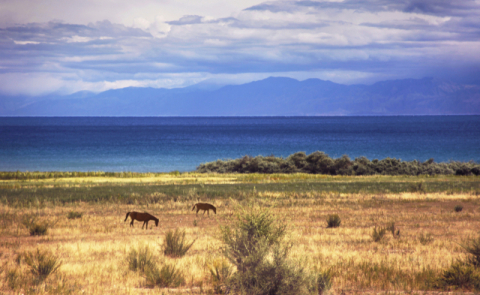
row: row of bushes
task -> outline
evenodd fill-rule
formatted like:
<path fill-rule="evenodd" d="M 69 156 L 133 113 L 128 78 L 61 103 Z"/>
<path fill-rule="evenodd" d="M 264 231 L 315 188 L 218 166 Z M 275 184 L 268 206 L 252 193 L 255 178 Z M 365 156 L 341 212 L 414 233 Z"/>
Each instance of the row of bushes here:
<path fill-rule="evenodd" d="M 410 161 L 402 161 L 401 159 L 389 158 L 381 160 L 375 159 L 371 161 L 365 157 L 359 157 L 352 161 L 349 157 L 345 155 L 336 159 L 331 158 L 323 152 L 316 151 L 307 156 L 303 151 L 293 154 L 286 158 L 271 156 L 259 156 L 255 157 L 247 156 L 238 159 L 228 160 L 218 160 L 214 162 L 204 163 L 197 167 L 197 172 L 204 173 L 214 172 L 219 173 L 301 173 L 336 175 L 436 175 L 480 175 L 480 164 L 472 162 L 457 162 L 453 161 L 446 163 L 435 163 L 433 159 L 422 162 L 416 160 Z"/>

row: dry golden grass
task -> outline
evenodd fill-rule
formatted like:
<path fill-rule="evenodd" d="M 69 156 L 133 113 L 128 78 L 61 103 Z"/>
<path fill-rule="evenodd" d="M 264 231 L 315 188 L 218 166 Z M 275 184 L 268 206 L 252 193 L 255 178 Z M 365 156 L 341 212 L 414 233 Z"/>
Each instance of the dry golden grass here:
<path fill-rule="evenodd" d="M 332 293 L 337 294 L 349 293 L 399 291 L 404 292 L 434 290 L 428 284 L 428 279 L 464 255 L 459 245 L 465 238 L 480 235 L 480 196 L 471 193 L 457 194 L 436 193 L 364 194 L 258 192 L 241 201 L 228 199 L 200 200 L 213 203 L 217 208 L 217 215 L 196 215 L 191 210 L 193 202 L 180 200 L 146 205 L 128 205 L 111 203 L 99 204 L 78 203 L 62 205 L 47 203 L 44 207 L 22 209 L 0 204 L 0 292 L 15 294 L 29 291 L 21 288 L 14 291 L 9 288 L 5 279 L 7 270 L 18 268 L 28 275 L 25 265 L 16 261 L 17 255 L 40 248 L 50 250 L 62 260 L 59 271 L 29 293 L 65 293 L 69 290 L 76 294 L 157 294 L 160 290 L 145 288 L 145 279 L 141 273 L 130 271 L 126 259 L 129 250 L 147 244 L 154 252 L 159 263 L 175 263 L 185 276 L 186 285 L 174 290 L 161 290 L 165 292 L 210 293 L 211 289 L 209 266 L 222 258 L 221 244 L 217 238 L 219 225 L 228 223 L 238 203 L 245 205 L 248 201 L 269 208 L 280 218 L 287 220 L 289 224 L 288 239 L 295 243 L 291 255 L 299 260 L 309 269 L 331 269 L 334 275 Z M 160 249 L 166 231 L 182 227 L 186 231 L 188 240 L 198 239 L 184 257 L 175 259 L 164 257 Z M 141 222 L 135 222 L 133 229 L 124 220 L 127 211 L 146 211 L 160 218 L 159 226 L 155 227 L 153 222 L 149 222 L 150 230 L 141 230 Z M 46 236 L 31 236 L 21 222 L 24 216 L 36 215 L 40 221 L 47 221 L 52 225 Z M 388 231 L 385 239 L 378 243 L 372 240 L 371 234 L 374 227 L 385 226 L 392 221 L 401 234 L 396 238 Z M 339 214 L 342 225 L 338 228 L 326 228 L 326 219 L 329 214 Z M 433 237 L 433 242 L 422 244 L 418 236 L 428 233 Z M 67 219 L 69 211 L 84 213 L 82 219 Z M 463 211 L 456 213 L 453 207 L 458 204 L 463 205 Z M 64 286 L 54 291 L 51 286 Z"/>

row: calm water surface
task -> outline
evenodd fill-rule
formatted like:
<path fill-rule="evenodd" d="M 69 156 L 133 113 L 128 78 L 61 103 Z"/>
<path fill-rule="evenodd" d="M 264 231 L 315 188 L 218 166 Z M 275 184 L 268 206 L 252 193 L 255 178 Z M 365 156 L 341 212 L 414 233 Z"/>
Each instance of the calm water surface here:
<path fill-rule="evenodd" d="M 220 159 L 235 158 L 247 155 L 272 155 L 285 157 L 297 151 L 311 152 L 322 151 L 335 158 L 345 154 L 352 158 L 364 156 L 370 159 L 391 157 L 407 160 L 416 159 L 422 161 L 433 158 L 438 162 L 453 160 L 480 162 L 480 116 L 405 116 L 399 117 L 200 117 L 193 118 L 177 117 L 88 117 L 66 118 L 0 118 L 0 171 L 135 171 L 139 172 L 192 171 L 201 163 Z"/>

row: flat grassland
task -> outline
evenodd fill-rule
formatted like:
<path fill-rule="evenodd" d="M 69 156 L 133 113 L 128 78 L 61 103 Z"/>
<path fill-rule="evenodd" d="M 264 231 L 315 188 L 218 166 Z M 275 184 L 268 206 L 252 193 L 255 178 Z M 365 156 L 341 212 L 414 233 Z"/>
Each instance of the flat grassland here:
<path fill-rule="evenodd" d="M 25 173 L 21 179 L 0 179 L 0 291 L 9 294 L 33 293 L 38 294 L 108 294 L 213 293 L 210 270 L 213 264 L 224 260 L 219 234 L 219 226 L 228 224 L 239 207 L 255 206 L 269 209 L 279 219 L 288 223 L 287 239 L 294 244 L 289 255 L 308 270 L 330 270 L 333 276 L 332 294 L 440 291 L 432 286 L 432 280 L 457 259 L 464 259 L 465 253 L 460 245 L 465 239 L 480 235 L 480 176 L 425 176 L 419 177 L 391 176 L 346 177 L 302 174 L 198 174 L 194 173 L 148 174 L 125 174 L 113 176 L 63 176 L 44 173 Z M 142 273 L 129 270 L 127 258 L 130 251 L 147 245 L 153 252 L 158 263 L 175 264 L 185 277 L 185 283 L 176 289 L 147 289 Z M 29 269 L 20 257 L 37 249 L 50 251 L 62 261 L 59 270 L 40 283 L 28 283 Z M 166 231 L 185 228 L 187 240 L 195 241 L 191 249 L 181 258 L 165 257 L 161 249 Z M 141 230 L 141 222 L 135 222 L 133 229 L 124 219 L 128 211 L 147 211 L 160 219 L 158 228 L 151 221 L 147 230 Z M 22 221 L 33 217 L 49 226 L 46 236 L 31 236 Z M 217 206 L 217 214 L 201 215 L 191 211 L 195 202 L 208 202 Z M 377 242 L 372 237 L 373 228 L 382 228 L 393 223 L 398 236 L 389 231 Z M 327 228 L 326 218 L 332 214 L 338 214 L 342 224 L 336 228 Z M 19 284 L 13 286 L 7 278 L 14 269 L 18 270 Z M 66 216 L 72 211 L 82 213 L 81 218 L 70 219 Z M 458 205 L 464 208 L 458 212 L 453 209 Z"/>

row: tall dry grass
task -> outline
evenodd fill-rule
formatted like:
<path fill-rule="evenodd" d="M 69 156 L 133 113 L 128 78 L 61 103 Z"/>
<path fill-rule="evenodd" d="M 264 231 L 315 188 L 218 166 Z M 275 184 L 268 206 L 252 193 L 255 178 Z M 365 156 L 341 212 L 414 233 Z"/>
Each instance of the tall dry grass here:
<path fill-rule="evenodd" d="M 54 202 L 54 197 L 38 206 L 18 207 L 5 203 L 0 204 L 0 292 L 8 294 L 30 293 L 45 294 L 155 294 L 166 290 L 159 291 L 161 284 L 152 289 L 142 272 L 130 271 L 127 259 L 132 250 L 148 247 L 155 256 L 154 260 L 160 272 L 163 266 L 175 266 L 185 279 L 175 289 L 180 292 L 205 293 L 212 292 L 221 284 L 231 265 L 223 259 L 219 227 L 228 225 L 238 203 L 244 206 L 252 203 L 269 209 L 275 217 L 286 222 L 288 229 L 286 239 L 294 244 L 289 253 L 292 259 L 300 261 L 306 270 L 328 272 L 332 282 L 331 292 L 335 294 L 365 292 L 404 292 L 437 290 L 435 280 L 458 259 L 466 260 L 467 254 L 460 245 L 468 238 L 478 236 L 480 225 L 480 197 L 473 192 L 457 193 L 446 192 L 434 193 L 413 192 L 395 193 L 354 193 L 320 192 L 312 190 L 304 192 L 286 191 L 253 191 L 243 197 L 207 199 L 198 194 L 194 197 L 213 204 L 218 208 L 217 215 L 196 217 L 190 210 L 193 203 L 192 198 L 162 199 L 155 203 L 141 202 L 130 204 L 111 202 L 98 203 L 77 201 L 69 203 Z M 26 253 L 33 253 L 38 250 L 52 252 L 63 263 L 54 273 L 36 285 L 31 283 L 33 275 L 22 256 Z M 167 232 L 179 228 L 185 229 L 185 240 L 195 242 L 182 258 L 173 258 L 163 255 L 162 248 Z M 160 219 L 159 227 L 147 230 L 129 227 L 123 220 L 126 211 L 148 211 Z M 34 216 L 37 222 L 51 224 L 45 236 L 32 236 L 22 222 L 24 218 Z M 380 242 L 374 242 L 371 235 L 374 228 L 388 228 L 392 222 L 399 235 L 386 234 Z M 341 215 L 341 226 L 334 229 L 327 228 L 326 219 L 333 214 Z M 73 211 L 82 214 L 82 218 L 68 219 L 68 213 Z M 428 234 L 433 240 L 423 244 L 419 236 Z M 459 203 L 464 207 L 460 213 L 451 209 Z"/>

